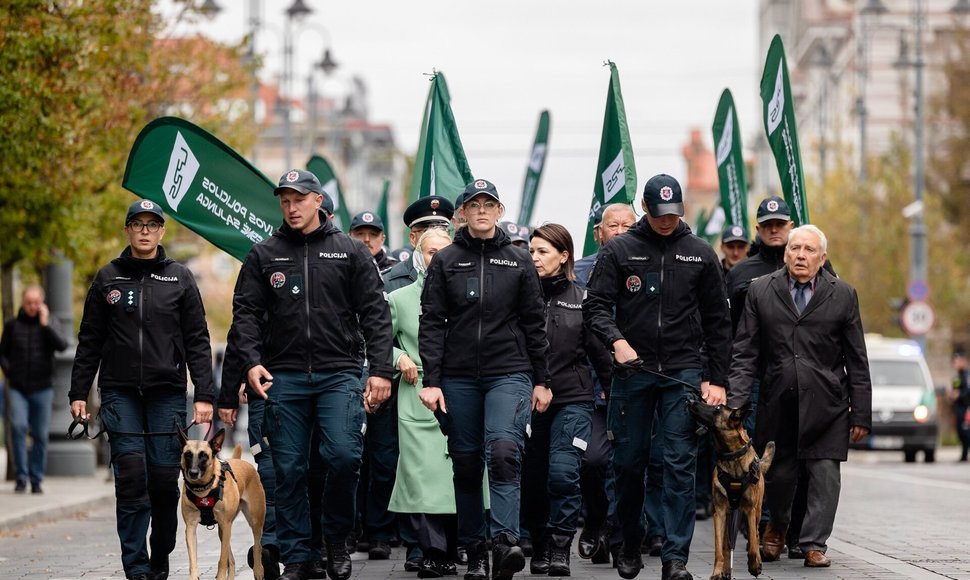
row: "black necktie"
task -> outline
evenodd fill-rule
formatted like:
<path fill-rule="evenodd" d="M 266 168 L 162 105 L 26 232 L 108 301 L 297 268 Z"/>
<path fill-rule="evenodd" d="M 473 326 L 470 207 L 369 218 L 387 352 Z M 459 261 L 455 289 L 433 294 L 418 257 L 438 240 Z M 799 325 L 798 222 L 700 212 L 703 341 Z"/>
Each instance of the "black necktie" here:
<path fill-rule="evenodd" d="M 809 300 L 808 292 L 810 285 L 809 283 L 801 283 L 795 282 L 795 288 L 794 303 L 799 316 L 803 312 Z"/>

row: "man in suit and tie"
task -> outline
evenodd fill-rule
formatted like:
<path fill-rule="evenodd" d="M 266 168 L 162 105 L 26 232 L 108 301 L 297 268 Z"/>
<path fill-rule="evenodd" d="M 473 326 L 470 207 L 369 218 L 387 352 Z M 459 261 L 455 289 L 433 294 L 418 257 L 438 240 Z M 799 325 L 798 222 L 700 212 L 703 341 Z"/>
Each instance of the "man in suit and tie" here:
<path fill-rule="evenodd" d="M 771 516 L 762 544 L 766 561 L 777 559 L 784 545 L 799 469 L 807 473 L 807 507 L 798 542 L 808 567 L 826 567 L 832 563 L 825 555 L 827 540 L 832 531 L 840 492 L 840 462 L 847 460 L 848 440 L 859 441 L 871 430 L 871 383 L 857 294 L 850 285 L 821 268 L 827 258 L 827 241 L 823 232 L 811 224 L 792 229 L 785 252 L 786 268 L 752 281 L 735 339 L 729 383 L 728 406 L 739 407 L 747 403 L 760 360 L 765 370 L 757 409 L 756 448 L 762 451 L 769 440 L 776 443 L 775 459 L 766 477 L 766 498 Z"/>

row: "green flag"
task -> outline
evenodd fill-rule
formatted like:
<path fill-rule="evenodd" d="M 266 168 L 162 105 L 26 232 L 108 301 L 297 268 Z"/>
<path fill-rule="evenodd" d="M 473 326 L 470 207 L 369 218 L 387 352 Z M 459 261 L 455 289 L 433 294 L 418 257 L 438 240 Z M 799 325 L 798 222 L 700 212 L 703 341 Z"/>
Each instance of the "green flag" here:
<path fill-rule="evenodd" d="M 383 188 L 379 203 L 377 208 L 377 212 L 384 225 L 385 229 L 389 228 L 390 223 L 388 213 L 389 192 L 390 186 L 390 180 L 385 179 L 383 183 Z M 390 239 L 388 235 L 387 243 L 390 244 Z"/>
<path fill-rule="evenodd" d="M 793 103 L 784 48 L 780 36 L 776 34 L 770 45 L 761 82 L 761 96 L 763 103 L 763 119 L 767 137 L 775 159 L 785 199 L 793 213 L 792 218 L 797 226 L 810 223 Z"/>
<path fill-rule="evenodd" d="M 527 225 L 531 223 L 532 215 L 537 196 L 538 188 L 546 156 L 550 121 L 549 112 L 544 110 L 541 114 L 538 127 L 527 170 L 517 224 Z"/>
<path fill-rule="evenodd" d="M 253 244 L 270 237 L 282 219 L 279 204 L 273 193 L 276 185 L 240 155 L 212 135 L 186 120 L 174 117 L 162 117 L 150 122 L 137 136 L 129 155 L 122 185 L 133 193 L 162 205 L 170 216 L 232 256 L 242 261 Z"/>
<path fill-rule="evenodd" d="M 444 75 L 437 71 L 431 78 L 431 87 L 422 122 L 422 129 L 408 199 L 408 205 L 422 196 L 439 195 L 453 200 L 474 178 L 464 152 L 450 104 L 450 97 Z"/>
<path fill-rule="evenodd" d="M 323 157 L 319 155 L 312 155 L 306 164 L 306 169 L 315 175 L 321 183 L 323 191 L 328 194 L 335 206 L 334 213 L 335 226 L 346 232 L 351 222 L 351 217 L 340 185 L 330 163 Z"/>
<path fill-rule="evenodd" d="M 716 158 L 721 196 L 721 204 L 727 225 L 740 226 L 744 231 L 745 236 L 750 238 L 747 220 L 747 187 L 745 179 L 745 169 L 742 151 L 740 130 L 732 95 L 729 89 L 725 89 L 720 98 L 712 127 L 714 143 L 716 144 Z"/>
<path fill-rule="evenodd" d="M 634 159 L 620 86 L 618 70 L 613 62 L 608 62 L 611 74 L 599 152 L 599 156 L 591 206 L 589 214 L 583 256 L 591 255 L 599 250 L 593 235 L 594 214 L 600 207 L 614 203 L 632 204 L 636 196 L 637 181 Z"/>

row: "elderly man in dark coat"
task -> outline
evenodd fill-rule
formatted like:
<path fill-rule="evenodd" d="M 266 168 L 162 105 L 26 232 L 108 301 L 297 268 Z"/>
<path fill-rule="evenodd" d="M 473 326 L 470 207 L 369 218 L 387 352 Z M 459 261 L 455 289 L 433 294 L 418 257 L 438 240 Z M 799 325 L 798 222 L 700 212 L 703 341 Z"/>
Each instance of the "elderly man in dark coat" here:
<path fill-rule="evenodd" d="M 772 516 L 764 537 L 764 560 L 776 560 L 783 549 L 799 470 L 805 470 L 808 478 L 808 504 L 798 546 L 805 554 L 806 567 L 828 567 L 832 562 L 825 556 L 826 542 L 832 531 L 840 492 L 840 462 L 847 460 L 848 442 L 861 440 L 871 430 L 871 383 L 857 294 L 851 286 L 820 268 L 826 259 L 827 240 L 817 226 L 805 225 L 791 231 L 785 253 L 786 267 L 756 280 L 751 284 L 735 342 L 730 377 L 729 406 L 739 407 L 748 402 L 752 382 L 762 357 L 766 369 L 757 411 L 756 447 L 761 451 L 769 440 L 776 443 L 776 457 L 766 477 L 766 500 Z"/>

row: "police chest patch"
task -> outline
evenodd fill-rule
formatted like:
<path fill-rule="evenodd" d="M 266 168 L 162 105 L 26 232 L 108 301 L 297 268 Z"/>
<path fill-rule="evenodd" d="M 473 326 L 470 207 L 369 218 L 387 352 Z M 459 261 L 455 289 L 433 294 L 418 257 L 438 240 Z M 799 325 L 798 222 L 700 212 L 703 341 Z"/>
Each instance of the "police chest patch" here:
<path fill-rule="evenodd" d="M 692 262 L 699 263 L 703 261 L 700 256 L 684 256 L 679 254 L 675 254 L 675 259 L 679 261 L 688 262 Z"/>
<path fill-rule="evenodd" d="M 274 272 L 270 277 L 270 285 L 274 288 L 278 289 L 283 287 L 286 283 L 286 279 L 285 275 L 281 272 Z"/>
<path fill-rule="evenodd" d="M 330 259 L 348 259 L 348 254 L 344 252 L 319 252 L 319 258 Z"/>
<path fill-rule="evenodd" d="M 109 292 L 106 297 L 106 301 L 110 304 L 113 305 L 120 301 L 121 297 L 121 293 L 118 289 L 114 289 Z"/>
<path fill-rule="evenodd" d="M 632 293 L 635 293 L 641 290 L 642 286 L 642 282 L 639 276 L 635 275 L 630 275 L 627 279 L 625 284 L 628 291 Z"/>
<path fill-rule="evenodd" d="M 493 265 L 503 266 L 510 267 L 517 267 L 518 265 L 517 261 L 504 259 L 489 258 L 489 263 Z"/>
<path fill-rule="evenodd" d="M 568 303 L 560 300 L 556 300 L 556 305 L 559 307 L 574 310 L 582 310 L 582 304 Z"/>

